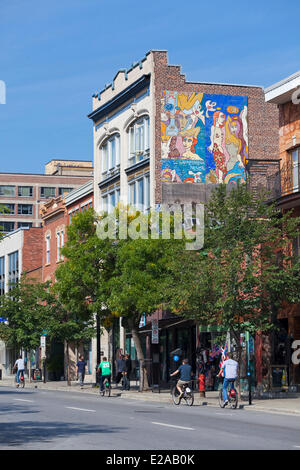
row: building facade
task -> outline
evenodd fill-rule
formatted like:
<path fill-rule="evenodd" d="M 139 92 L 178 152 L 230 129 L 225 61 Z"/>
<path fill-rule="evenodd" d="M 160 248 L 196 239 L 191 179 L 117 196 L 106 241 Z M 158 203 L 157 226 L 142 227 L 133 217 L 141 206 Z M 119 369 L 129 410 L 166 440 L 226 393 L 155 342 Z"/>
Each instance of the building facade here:
<path fill-rule="evenodd" d="M 28 229 L 24 228 L 18 229 L 12 233 L 5 236 L 0 243 L 0 295 L 7 294 L 20 279 L 23 274 L 38 281 L 42 281 L 42 228 L 37 227 Z M 7 348 L 4 342 L 0 341 L 0 365 L 3 375 L 11 375 L 16 353 L 12 348 Z M 0 321 L 4 322 L 6 318 L 1 318 Z"/>
<path fill-rule="evenodd" d="M 120 202 L 134 206 L 146 212 L 152 207 L 162 204 L 206 203 L 215 185 L 224 183 L 230 186 L 246 181 L 252 189 L 272 187 L 279 169 L 279 141 L 278 128 L 279 112 L 276 104 L 266 102 L 263 88 L 258 86 L 216 83 L 188 82 L 179 65 L 169 65 L 167 51 L 150 51 L 144 58 L 127 69 L 119 70 L 111 82 L 101 91 L 93 95 L 93 109 L 88 117 L 93 121 L 94 143 L 94 205 L 96 212 L 111 211 Z M 167 318 L 165 312 L 159 312 L 158 321 L 164 344 L 160 353 L 158 346 L 151 343 L 151 318 L 146 318 L 141 333 L 147 357 L 159 359 L 160 364 L 166 363 L 166 358 L 171 351 L 182 348 L 183 338 L 188 338 L 185 344 L 194 344 L 193 351 L 186 350 L 195 359 L 196 350 L 200 347 L 200 335 L 198 330 L 178 318 Z M 122 341 L 120 345 L 126 344 L 126 350 L 133 350 L 131 338 L 127 336 L 126 343 Z M 160 371 L 161 378 L 168 377 L 168 371 Z"/>
<path fill-rule="evenodd" d="M 43 204 L 50 199 L 61 196 L 80 186 L 87 181 L 91 179 L 93 172 L 92 162 L 85 162 L 53 160 L 45 165 L 45 174 L 0 173 L 0 206 L 5 209 L 0 212 L 0 231 L 6 233 L 11 232 L 19 228 L 26 227 L 41 227 L 40 209 Z"/>
<path fill-rule="evenodd" d="M 276 187 L 276 201 L 278 206 L 283 212 L 292 211 L 291 217 L 300 217 L 300 188 L 299 184 L 300 170 L 300 71 L 272 85 L 265 90 L 266 102 L 277 106 L 279 113 L 279 137 L 280 159 L 280 171 L 278 171 L 278 175 Z M 273 363 L 279 364 L 282 368 L 286 366 L 288 379 L 290 385 L 300 384 L 300 373 L 299 366 L 291 361 L 291 357 L 293 353 L 292 344 L 294 340 L 300 340 L 300 304 L 284 305 L 278 316 L 280 331 L 274 340 L 273 349 Z M 292 258 L 298 258 L 300 254 L 300 240 L 299 235 L 293 240 L 292 247 Z"/>

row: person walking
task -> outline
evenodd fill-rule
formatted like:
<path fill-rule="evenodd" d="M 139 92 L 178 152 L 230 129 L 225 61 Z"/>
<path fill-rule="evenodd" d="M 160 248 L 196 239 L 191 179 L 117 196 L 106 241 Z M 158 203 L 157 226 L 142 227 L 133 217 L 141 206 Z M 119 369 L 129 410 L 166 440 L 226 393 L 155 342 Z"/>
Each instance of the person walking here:
<path fill-rule="evenodd" d="M 17 387 L 19 387 L 20 375 L 22 372 L 24 375 L 25 363 L 24 365 L 24 360 L 22 357 L 22 355 L 20 355 L 18 359 L 16 361 L 14 365 L 14 369 L 18 370 L 17 371 L 16 379 L 17 385 Z"/>
<path fill-rule="evenodd" d="M 76 365 L 77 367 L 77 376 L 79 379 L 81 388 L 83 388 L 85 375 L 87 363 L 84 360 L 84 358 L 82 354 L 79 358 L 79 360 Z"/>
<path fill-rule="evenodd" d="M 123 387 L 124 389 L 129 391 L 130 389 L 130 377 L 132 368 L 130 356 L 131 355 L 127 354 L 125 356 L 125 360 L 126 372 L 125 370 L 123 374 L 124 376 L 124 385 Z"/>
<path fill-rule="evenodd" d="M 126 363 L 124 355 L 121 355 L 119 359 L 116 360 L 117 372 L 116 380 L 115 382 L 117 387 L 123 376 L 126 371 Z"/>

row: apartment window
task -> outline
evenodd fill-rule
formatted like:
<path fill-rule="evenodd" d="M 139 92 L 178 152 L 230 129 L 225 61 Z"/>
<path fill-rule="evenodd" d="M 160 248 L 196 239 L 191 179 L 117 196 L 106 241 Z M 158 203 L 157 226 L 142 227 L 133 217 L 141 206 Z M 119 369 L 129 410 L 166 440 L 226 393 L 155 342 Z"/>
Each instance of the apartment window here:
<path fill-rule="evenodd" d="M 15 222 L 0 221 L 0 232 L 5 232 L 3 233 L 10 232 L 14 231 L 15 227 Z"/>
<path fill-rule="evenodd" d="M 60 187 L 59 189 L 58 187 L 58 193 L 60 197 L 61 195 L 62 197 L 63 193 L 67 193 L 71 192 L 74 188 L 66 188 Z"/>
<path fill-rule="evenodd" d="M 111 171 L 120 166 L 120 135 L 116 134 L 108 139 L 101 147 L 102 174 L 107 173 L 107 171 Z"/>
<path fill-rule="evenodd" d="M 31 186 L 19 186 L 18 189 L 18 196 L 21 197 L 32 197 L 33 195 L 33 187 Z"/>
<path fill-rule="evenodd" d="M 18 215 L 32 215 L 33 213 L 33 205 L 27 204 L 19 204 L 18 207 Z"/>
<path fill-rule="evenodd" d="M 149 122 L 150 122 L 148 117 L 143 117 L 136 121 L 129 129 L 129 158 L 128 156 L 129 165 L 131 166 L 149 156 L 150 146 L 150 129 Z"/>
<path fill-rule="evenodd" d="M 5 257 L 3 256 L 4 257 L 0 257 L 0 295 L 4 295 L 5 291 Z"/>
<path fill-rule="evenodd" d="M 13 204 L 6 204 L 6 203 L 0 208 L 3 208 L 3 214 L 6 215 L 11 215 L 15 214 L 15 205 Z"/>
<path fill-rule="evenodd" d="M 0 185 L 0 196 L 15 196 L 15 186 L 7 185 Z"/>
<path fill-rule="evenodd" d="M 293 192 L 298 192 L 299 190 L 299 160 L 300 160 L 299 156 L 300 152 L 300 148 L 298 148 L 292 152 L 292 182 Z"/>
<path fill-rule="evenodd" d="M 18 222 L 18 228 L 31 228 L 33 226 L 32 222 Z"/>
<path fill-rule="evenodd" d="M 148 212 L 150 208 L 150 178 L 148 174 L 136 179 L 128 185 L 129 191 L 129 204 L 136 207 L 139 210 L 146 212 Z"/>
<path fill-rule="evenodd" d="M 84 203 L 81 207 L 81 211 L 83 212 L 93 207 L 93 203 L 94 202 L 90 201 L 86 203 Z"/>
<path fill-rule="evenodd" d="M 118 187 L 114 189 L 109 191 L 103 196 L 102 197 L 102 210 L 105 212 L 112 212 L 113 210 L 118 204 L 120 200 L 120 188 Z"/>
<path fill-rule="evenodd" d="M 56 188 L 54 187 L 41 187 L 40 190 L 40 197 L 43 198 L 52 198 L 56 196 Z"/>
<path fill-rule="evenodd" d="M 19 279 L 19 255 L 18 251 L 17 251 L 8 255 L 8 280 L 9 290 L 11 290 L 18 281 Z"/>
<path fill-rule="evenodd" d="M 57 232 L 57 261 L 59 261 L 63 260 L 63 256 L 61 254 L 61 250 L 64 245 L 64 231 L 60 230 L 62 231 Z"/>
<path fill-rule="evenodd" d="M 46 264 L 50 264 L 50 235 L 47 235 L 46 238 Z"/>

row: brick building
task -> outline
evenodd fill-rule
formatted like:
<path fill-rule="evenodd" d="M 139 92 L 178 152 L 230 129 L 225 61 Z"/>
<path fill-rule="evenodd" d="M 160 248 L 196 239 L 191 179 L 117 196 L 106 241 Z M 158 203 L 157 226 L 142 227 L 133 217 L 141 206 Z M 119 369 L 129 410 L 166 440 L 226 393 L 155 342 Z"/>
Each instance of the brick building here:
<path fill-rule="evenodd" d="M 93 95 L 93 109 L 88 117 L 93 121 L 94 137 L 94 205 L 96 212 L 111 210 L 120 202 L 136 206 L 146 211 L 158 204 L 206 202 L 213 188 L 221 182 L 230 185 L 245 181 L 254 189 L 261 186 L 272 187 L 279 168 L 279 144 L 278 125 L 279 113 L 276 104 L 265 102 L 264 88 L 258 86 L 215 83 L 189 82 L 178 65 L 168 64 L 167 51 L 149 51 L 144 58 L 127 69 L 119 70 L 111 82 L 101 91 Z M 162 311 L 159 316 L 159 326 L 161 330 L 160 352 L 157 345 L 150 345 L 149 320 L 142 330 L 146 332 L 144 340 L 149 357 L 160 356 L 160 362 L 167 365 L 162 374 L 167 379 L 170 352 L 180 346 L 186 354 L 192 355 L 200 339 L 195 326 L 186 321 L 166 317 Z M 127 340 L 120 339 L 120 347 L 134 353 L 131 339 L 127 334 Z"/>
<path fill-rule="evenodd" d="M 276 184 L 275 188 L 277 205 L 284 211 L 292 210 L 292 216 L 300 216 L 300 189 L 299 185 L 300 173 L 300 99 L 300 70 L 298 72 L 272 85 L 265 90 L 265 94 L 266 102 L 277 106 L 279 113 L 279 137 L 280 159 L 280 171 L 278 171 Z M 290 349 L 293 340 L 300 340 L 300 305 L 297 304 L 293 305 L 285 305 L 279 315 L 280 331 L 274 339 L 273 350 L 273 364 L 278 364 L 283 367 L 287 367 L 287 371 L 289 384 L 300 384 L 300 373 L 299 366 L 291 363 L 291 355 L 294 351 Z M 293 242 L 292 253 L 294 257 L 298 257 L 300 253 L 300 240 L 299 236 Z"/>
<path fill-rule="evenodd" d="M 72 217 L 78 213 L 93 207 L 93 181 L 90 180 L 67 194 L 52 199 L 44 204 L 41 208 L 41 217 L 43 229 L 42 242 L 42 280 L 55 282 L 55 272 L 60 263 L 65 261 L 61 253 L 61 249 L 67 239 L 67 226 L 71 223 Z M 79 352 L 84 354 L 88 365 L 89 373 L 92 373 L 93 351 L 92 343 L 87 345 L 81 345 L 80 351 L 74 346 L 70 345 L 69 352 L 72 368 L 71 375 L 74 380 L 76 369 L 75 365 L 77 361 Z M 50 355 L 62 358 L 61 370 L 64 370 L 65 345 L 52 341 Z M 60 376 L 57 370 L 55 376 Z"/>
<path fill-rule="evenodd" d="M 91 178 L 93 171 L 92 162 L 78 161 L 52 160 L 45 165 L 45 174 L 5 173 L 0 173 L 0 205 L 6 208 L 4 212 L 0 214 L 0 230 L 3 232 L 10 232 L 22 227 L 38 227 L 41 225 L 40 210 L 41 205 L 48 200 L 54 197 L 58 197 L 80 186 Z"/>
<path fill-rule="evenodd" d="M 42 228 L 37 227 L 31 228 L 22 228 L 18 229 L 12 233 L 5 236 L 0 243 L 0 295 L 3 295 L 9 291 L 15 283 L 19 281 L 22 275 L 26 274 L 30 278 L 36 279 L 38 281 L 42 281 Z M 10 375 L 15 359 L 15 351 L 6 347 L 5 343 L 0 340 L 0 367 L 5 375 Z M 0 319 L 0 321 L 5 321 L 5 319 Z"/>

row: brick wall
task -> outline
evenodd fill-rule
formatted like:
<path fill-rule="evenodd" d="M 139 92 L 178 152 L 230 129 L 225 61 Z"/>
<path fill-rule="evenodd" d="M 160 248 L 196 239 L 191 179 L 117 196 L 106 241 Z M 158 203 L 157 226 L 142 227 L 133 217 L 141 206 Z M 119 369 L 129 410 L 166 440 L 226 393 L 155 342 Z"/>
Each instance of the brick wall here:
<path fill-rule="evenodd" d="M 24 241 L 22 257 L 23 261 L 23 272 L 26 272 L 28 277 L 37 279 L 38 281 L 42 281 L 42 243 L 43 229 L 36 227 L 24 230 Z"/>
<path fill-rule="evenodd" d="M 155 97 L 154 95 L 155 105 L 155 178 L 156 182 L 155 199 L 157 203 L 162 202 L 163 196 L 163 186 L 165 189 L 165 194 L 171 191 L 173 199 L 176 195 L 174 193 L 175 188 L 168 188 L 168 186 L 178 186 L 178 184 L 161 182 L 161 121 L 160 117 L 161 103 L 161 92 L 164 90 L 175 90 L 179 92 L 202 92 L 214 94 L 237 95 L 243 95 L 248 97 L 248 127 L 249 149 L 249 160 L 254 159 L 270 160 L 279 158 L 279 113 L 276 105 L 265 102 L 264 89 L 259 87 L 196 83 L 187 82 L 184 75 L 182 74 L 179 66 L 172 66 L 168 65 L 167 52 L 153 52 L 154 57 Z M 255 185 L 264 184 L 266 175 L 261 175 L 257 173 L 253 176 Z M 197 187 L 192 189 L 194 195 L 192 199 L 197 198 L 197 191 L 203 191 L 202 185 L 198 183 L 188 185 Z M 187 192 L 189 189 L 184 188 L 185 196 L 188 198 Z M 185 184 L 179 184 L 179 186 L 188 186 Z"/>

